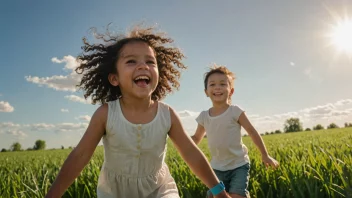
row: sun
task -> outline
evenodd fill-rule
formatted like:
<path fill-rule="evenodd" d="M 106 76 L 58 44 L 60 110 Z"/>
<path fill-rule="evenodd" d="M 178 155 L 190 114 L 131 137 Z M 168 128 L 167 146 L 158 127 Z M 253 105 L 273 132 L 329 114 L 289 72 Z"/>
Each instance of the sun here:
<path fill-rule="evenodd" d="M 344 19 L 339 21 L 332 27 L 332 30 L 330 35 L 332 44 L 341 52 L 344 52 L 350 55 L 352 55 L 352 17 L 351 19 L 347 18 Z"/>

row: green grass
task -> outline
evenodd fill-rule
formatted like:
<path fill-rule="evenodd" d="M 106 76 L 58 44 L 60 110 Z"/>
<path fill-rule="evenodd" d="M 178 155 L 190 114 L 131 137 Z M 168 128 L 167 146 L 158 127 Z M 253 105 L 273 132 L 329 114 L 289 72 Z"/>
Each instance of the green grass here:
<path fill-rule="evenodd" d="M 249 148 L 251 163 L 249 190 L 252 197 L 315 197 L 319 198 L 330 197 L 352 197 L 352 128 L 339 129 L 283 134 L 278 134 L 263 136 L 265 143 L 270 154 L 281 163 L 277 170 L 267 169 L 262 165 L 260 154 L 249 137 L 244 137 L 243 141 Z M 48 190 L 70 150 L 29 151 L 0 153 L 0 197 L 4 198 L 13 197 L 43 197 Z M 170 168 L 171 173 L 175 179 L 182 197 L 205 197 L 206 187 L 194 176 L 175 150 L 171 143 L 169 143 L 166 161 Z M 91 161 L 62 197 L 96 197 L 96 187 L 101 165 L 103 161 L 103 147 L 98 147 Z M 205 138 L 199 147 L 210 158 Z"/>

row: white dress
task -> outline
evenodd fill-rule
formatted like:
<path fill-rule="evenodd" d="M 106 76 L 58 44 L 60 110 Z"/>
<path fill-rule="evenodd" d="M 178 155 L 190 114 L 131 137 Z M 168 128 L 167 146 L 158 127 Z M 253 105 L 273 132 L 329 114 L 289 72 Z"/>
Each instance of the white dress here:
<path fill-rule="evenodd" d="M 108 102 L 108 118 L 106 128 L 106 134 L 103 138 L 104 150 L 104 161 L 98 181 L 97 192 L 98 198 L 175 198 L 179 198 L 179 195 L 176 184 L 169 171 L 168 167 L 164 161 L 166 150 L 166 145 L 167 135 L 171 125 L 171 120 L 169 108 L 166 104 L 158 101 L 158 109 L 155 118 L 150 122 L 146 124 L 134 124 L 128 121 L 123 115 L 120 106 L 119 100 Z"/>

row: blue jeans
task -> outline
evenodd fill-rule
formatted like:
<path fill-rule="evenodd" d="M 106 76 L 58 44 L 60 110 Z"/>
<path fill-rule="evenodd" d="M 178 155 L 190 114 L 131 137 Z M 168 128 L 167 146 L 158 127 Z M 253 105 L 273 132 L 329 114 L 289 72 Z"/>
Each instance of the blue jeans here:
<path fill-rule="evenodd" d="M 219 180 L 223 182 L 225 186 L 225 190 L 229 193 L 232 193 L 240 195 L 244 197 L 248 197 L 249 193 L 247 189 L 248 188 L 249 176 L 250 164 L 248 163 L 246 164 L 234 169 L 225 171 L 214 170 L 215 173 Z M 208 198 L 211 193 L 212 192 L 208 191 Z"/>

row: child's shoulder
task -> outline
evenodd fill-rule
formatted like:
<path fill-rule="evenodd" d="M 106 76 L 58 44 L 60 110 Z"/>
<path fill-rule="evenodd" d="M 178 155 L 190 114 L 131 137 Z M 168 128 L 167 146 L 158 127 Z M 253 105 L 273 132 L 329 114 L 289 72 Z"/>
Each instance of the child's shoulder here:
<path fill-rule="evenodd" d="M 244 109 L 240 106 L 237 104 L 233 104 L 231 106 L 230 104 L 230 108 L 233 110 L 238 111 L 244 111 Z"/>
<path fill-rule="evenodd" d="M 163 110 L 172 111 L 173 109 L 170 105 L 162 101 L 154 101 L 158 103 L 158 108 L 159 108 Z"/>
<path fill-rule="evenodd" d="M 209 116 L 209 109 L 205 109 L 207 110 L 203 110 L 199 112 L 197 117 L 196 120 L 203 119 L 207 119 L 205 118 Z"/>
<path fill-rule="evenodd" d="M 100 105 L 95 111 L 90 119 L 90 122 L 99 123 L 99 122 L 104 123 L 106 123 L 108 116 L 109 108 L 107 103 L 103 103 L 105 104 Z"/>
<path fill-rule="evenodd" d="M 174 109 L 168 104 L 162 101 L 154 101 L 157 102 L 158 106 L 158 111 L 163 113 L 163 115 L 175 115 L 176 113 Z"/>
<path fill-rule="evenodd" d="M 98 107 L 97 108 L 95 111 L 95 113 L 100 114 L 100 115 L 107 114 L 109 109 L 109 107 L 108 103 L 103 103 L 105 104 L 102 104 Z"/>
<path fill-rule="evenodd" d="M 240 106 L 235 104 L 236 105 L 231 105 L 230 107 L 231 115 L 235 118 L 233 119 L 238 120 L 240 116 L 244 111 Z"/>

